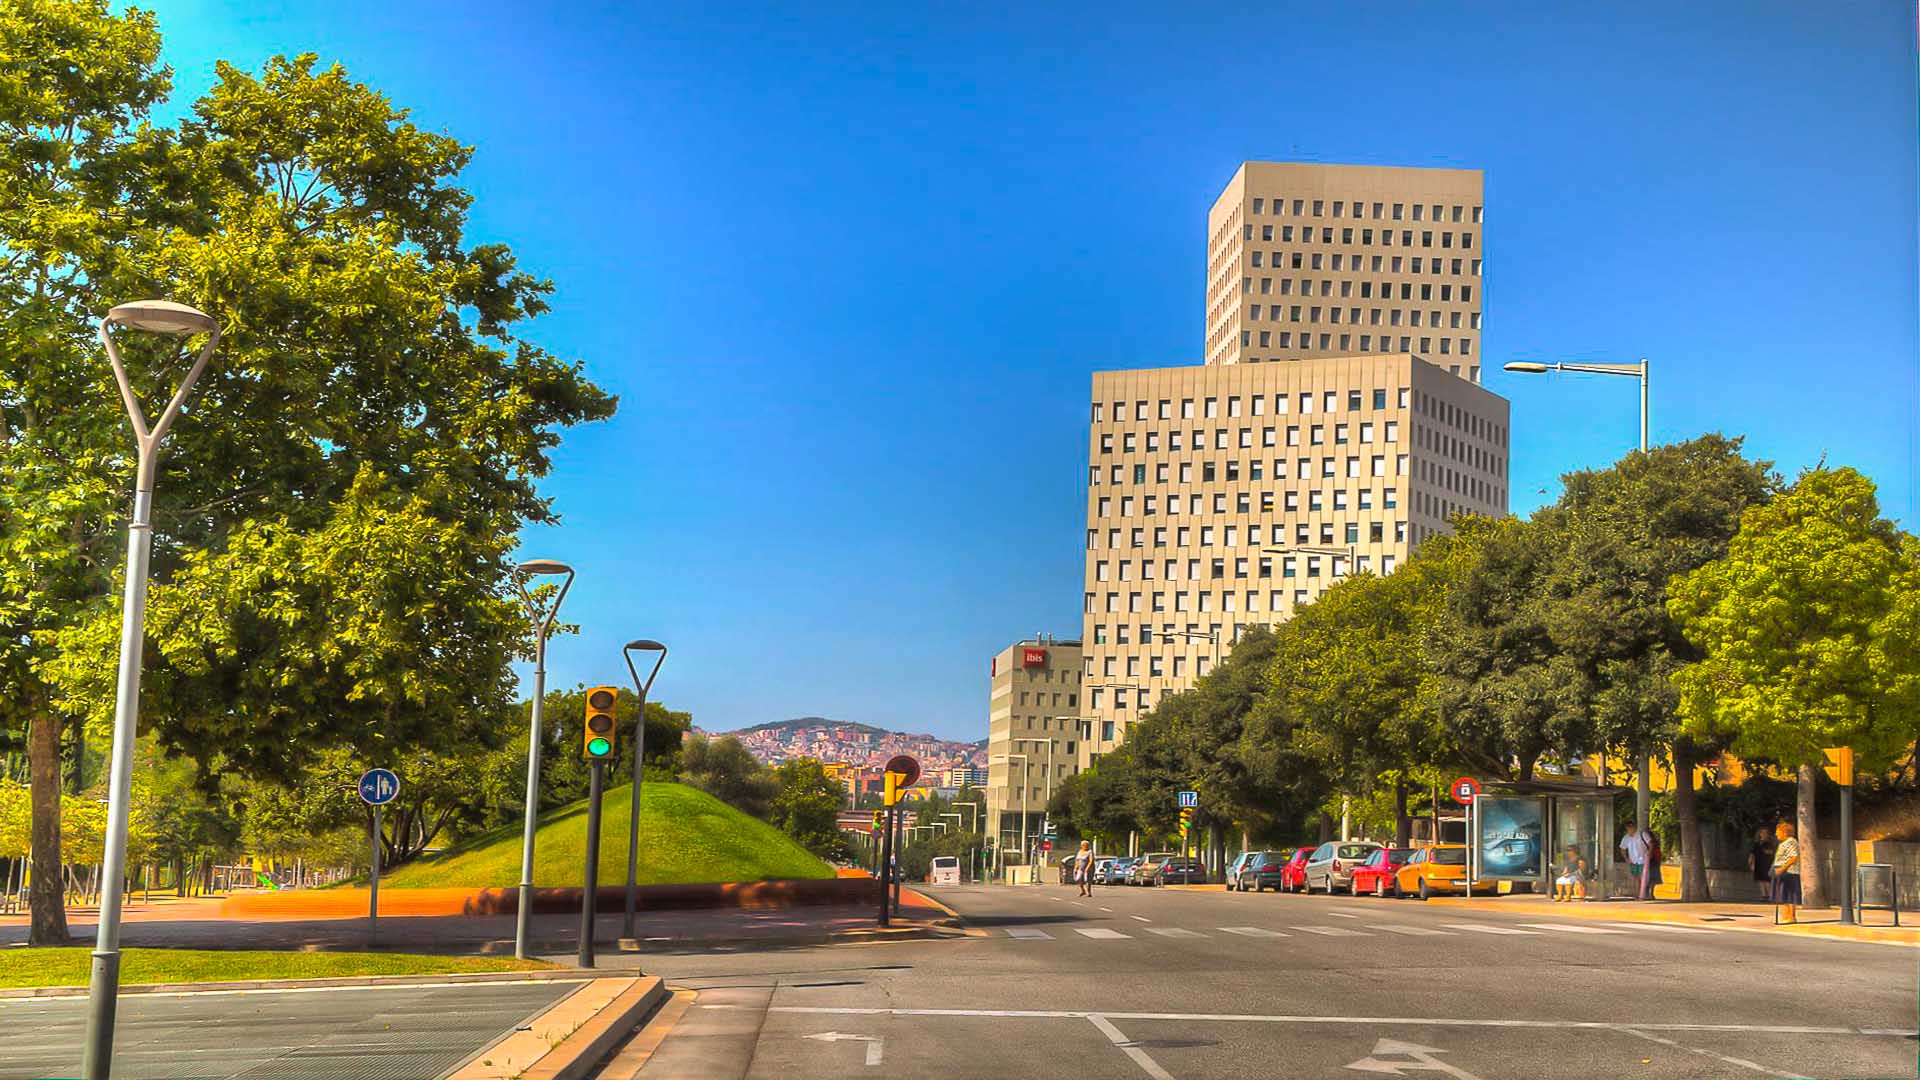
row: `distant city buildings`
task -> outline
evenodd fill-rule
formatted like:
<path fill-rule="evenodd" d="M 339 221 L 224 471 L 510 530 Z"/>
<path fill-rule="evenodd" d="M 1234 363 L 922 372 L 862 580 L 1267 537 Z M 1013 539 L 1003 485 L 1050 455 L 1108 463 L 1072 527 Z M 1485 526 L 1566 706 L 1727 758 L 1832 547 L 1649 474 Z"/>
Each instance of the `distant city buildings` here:
<path fill-rule="evenodd" d="M 956 786 L 954 776 L 979 776 L 977 783 L 984 783 L 986 752 L 982 744 L 940 739 L 932 735 L 896 732 L 865 725 L 832 721 L 822 718 L 803 718 L 731 732 L 714 733 L 695 729 L 695 733 L 711 737 L 735 737 L 759 761 L 772 765 L 803 757 L 820 761 L 829 776 L 845 786 L 850 801 L 884 788 L 882 765 L 894 755 L 906 754 L 920 762 L 923 778 L 917 786 L 931 789 Z"/>

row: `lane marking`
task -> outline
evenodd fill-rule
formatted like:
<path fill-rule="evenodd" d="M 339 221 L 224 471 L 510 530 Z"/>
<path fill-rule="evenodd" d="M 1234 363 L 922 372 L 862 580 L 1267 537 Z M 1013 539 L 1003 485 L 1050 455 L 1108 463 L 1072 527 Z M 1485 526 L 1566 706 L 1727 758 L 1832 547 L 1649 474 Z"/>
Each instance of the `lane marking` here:
<path fill-rule="evenodd" d="M 1099 940 L 1130 939 L 1130 935 L 1106 928 L 1075 928 L 1075 932 L 1088 938 Z"/>
<path fill-rule="evenodd" d="M 1052 935 L 1042 930 L 1031 928 L 1007 928 L 1006 933 L 1011 938 L 1022 940 L 1052 940 Z"/>
<path fill-rule="evenodd" d="M 1148 927 L 1147 932 L 1165 937 L 1176 938 L 1205 938 L 1209 936 L 1188 929 L 1174 928 Z"/>
<path fill-rule="evenodd" d="M 1409 936 L 1454 936 L 1449 931 L 1405 924 L 1369 924 L 1371 928 Z"/>
<path fill-rule="evenodd" d="M 1123 1035 L 1105 1016 L 1098 1014 L 1088 1014 L 1087 1019 L 1098 1029 L 1117 1047 L 1121 1048 L 1152 1080 L 1173 1080 L 1172 1076 L 1157 1064 L 1145 1051 Z"/>
<path fill-rule="evenodd" d="M 1338 911 L 1331 911 L 1326 913 L 1331 917 L 1338 917 L 1352 919 L 1357 919 L 1361 917 L 1359 914 L 1346 913 Z"/>
<path fill-rule="evenodd" d="M 1151 922 L 1152 920 L 1146 917 L 1135 914 L 1129 917 L 1142 922 Z"/>
<path fill-rule="evenodd" d="M 1604 925 L 1622 928 L 1626 930 L 1648 930 L 1673 933 L 1714 935 L 1722 932 L 1715 929 L 1655 923 L 1639 923 L 1609 922 Z"/>
<path fill-rule="evenodd" d="M 1646 1031 L 1630 1027 L 1619 1028 L 1623 1033 L 1641 1038 L 1652 1042 L 1717 1060 L 1726 1063 L 1756 1071 L 1785 1080 L 1793 1080 L 1794 1074 L 1778 1072 L 1749 1060 L 1727 1056 L 1712 1051 L 1683 1045 L 1673 1040 L 1654 1035 Z"/>
<path fill-rule="evenodd" d="M 1295 926 L 1291 929 L 1327 936 L 1373 936 L 1365 932 L 1352 930 L 1341 927 L 1303 926 Z"/>
<path fill-rule="evenodd" d="M 1626 932 L 1621 930 L 1561 923 L 1530 923 L 1518 925 L 1537 929 L 1579 934 L 1600 935 L 1609 935 L 1620 934 Z"/>
<path fill-rule="evenodd" d="M 1099 909 L 1100 911 L 1112 913 L 1114 909 L 1108 907 L 1100 906 Z"/>
<path fill-rule="evenodd" d="M 1500 935 L 1518 935 L 1537 936 L 1537 931 L 1517 929 L 1493 925 L 1468 923 L 1466 924 L 1441 924 L 1450 929 L 1456 929 L 1466 931 Z"/>
<path fill-rule="evenodd" d="M 1241 926 L 1239 927 L 1217 927 L 1216 929 L 1222 932 L 1253 938 L 1283 938 L 1291 936 L 1282 932 L 1257 927 Z"/>
<path fill-rule="evenodd" d="M 840 1006 L 771 1006 L 765 1011 L 814 1015 L 870 1015 L 1031 1019 L 1084 1019 L 1097 1015 L 1113 1020 L 1236 1022 L 1241 1023 L 1386 1025 L 1559 1030 L 1705 1032 L 1723 1032 L 1788 1035 L 1831 1035 L 1898 1038 L 1920 1038 L 1920 1030 L 1804 1025 L 1717 1024 L 1690 1023 L 1633 1023 L 1594 1021 L 1463 1018 L 1396 1016 L 1323 1016 L 1288 1014 L 1239 1014 L 1061 1010 L 911 1008 Z M 732 1005 L 714 1004 L 703 1008 L 738 1008 Z"/>

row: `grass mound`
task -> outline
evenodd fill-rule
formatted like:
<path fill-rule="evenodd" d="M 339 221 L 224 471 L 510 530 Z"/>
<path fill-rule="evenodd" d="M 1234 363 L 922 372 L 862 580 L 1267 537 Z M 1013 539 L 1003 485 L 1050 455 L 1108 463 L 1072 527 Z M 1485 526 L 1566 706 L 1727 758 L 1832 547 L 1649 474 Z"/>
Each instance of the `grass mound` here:
<path fill-rule="evenodd" d="M 126 984 L 184 983 L 386 975 L 414 975 L 551 969 L 551 963 L 505 957 L 445 956 L 388 953 L 235 951 L 153 948 L 123 949 L 121 979 Z M 87 985 L 90 976 L 91 948 L 71 947 L 8 949 L 0 966 L 0 988 Z"/>
<path fill-rule="evenodd" d="M 675 783 L 649 782 L 642 787 L 639 880 L 643 885 L 752 881 L 780 878 L 832 878 L 835 871 L 774 827 L 749 816 L 696 789 Z M 522 833 L 518 823 L 475 837 L 446 851 L 383 874 L 382 888 L 464 887 L 469 888 L 512 887 L 519 881 Z M 543 887 L 580 884 L 587 836 L 585 800 L 544 814 L 536 838 L 535 884 Z M 601 828 L 600 881 L 609 885 L 625 881 L 630 788 L 626 784 L 604 792 Z"/>

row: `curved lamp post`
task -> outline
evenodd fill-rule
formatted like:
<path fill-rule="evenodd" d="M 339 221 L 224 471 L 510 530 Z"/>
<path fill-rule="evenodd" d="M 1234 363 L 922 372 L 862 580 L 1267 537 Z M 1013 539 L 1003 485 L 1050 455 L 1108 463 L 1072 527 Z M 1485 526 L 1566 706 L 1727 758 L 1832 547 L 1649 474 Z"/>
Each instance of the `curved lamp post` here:
<path fill-rule="evenodd" d="M 528 618 L 536 628 L 535 659 L 535 683 L 531 714 L 521 872 L 517 897 L 515 953 L 519 959 L 530 959 L 529 936 L 533 893 L 533 866 L 538 813 L 538 792 L 544 700 L 545 647 L 559 609 L 574 579 L 575 571 L 566 564 L 553 560 L 536 559 L 519 563 L 513 579 Z M 551 605 L 543 608 L 526 587 L 529 577 L 564 575 L 564 580 Z"/>
<path fill-rule="evenodd" d="M 666 645 L 649 639 L 636 639 L 623 647 L 623 655 L 635 684 L 638 699 L 635 728 L 630 808 L 626 887 L 622 938 L 633 939 L 637 904 L 637 875 L 638 833 L 645 744 L 645 709 L 651 686 L 667 654 Z M 658 654 L 649 674 L 642 680 L 632 656 L 635 652 L 654 652 Z"/>
<path fill-rule="evenodd" d="M 186 305 L 160 300 L 142 300 L 115 306 L 99 324 L 99 333 L 134 434 L 138 455 L 135 497 L 129 529 L 121 643 L 117 683 L 100 909 L 91 964 L 84 1071 L 91 1080 L 110 1077 L 119 972 L 119 940 L 128 825 L 133 748 L 136 737 L 144 634 L 144 616 L 151 548 L 151 505 L 161 446 L 220 341 L 220 326 L 211 316 Z M 133 390 L 109 327 L 179 337 L 206 334 L 208 340 L 157 421 L 150 426 Z"/>

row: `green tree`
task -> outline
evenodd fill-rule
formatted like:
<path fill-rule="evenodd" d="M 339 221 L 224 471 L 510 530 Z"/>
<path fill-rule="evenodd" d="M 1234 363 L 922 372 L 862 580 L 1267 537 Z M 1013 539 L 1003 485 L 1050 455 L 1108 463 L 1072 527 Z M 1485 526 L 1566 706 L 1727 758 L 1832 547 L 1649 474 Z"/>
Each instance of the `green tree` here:
<path fill-rule="evenodd" d="M 723 736 L 718 739 L 696 734 L 686 740 L 681 749 L 681 780 L 754 817 L 766 819 L 779 785 L 771 771 L 754 757 L 735 736 Z"/>
<path fill-rule="evenodd" d="M 519 324 L 545 310 L 549 284 L 519 270 L 506 246 L 468 244 L 462 232 L 471 197 L 455 183 L 472 151 L 449 137 L 421 130 L 380 94 L 310 57 L 270 59 L 257 75 L 222 63 L 213 86 L 170 127 L 147 122 L 170 88 L 150 14 L 112 14 L 100 0 L 27 0 L 0 11 L 0 160 L 0 350 L 11 358 L 0 378 L 0 723 L 29 733 L 37 881 L 58 880 L 58 711 L 102 727 L 110 714 L 125 506 L 133 469 L 124 419 L 90 330 L 112 302 L 159 294 L 209 310 L 226 328 L 218 358 L 169 446 L 156 498 L 146 722 L 164 750 L 287 781 L 330 746 L 393 752 L 492 712 L 510 700 L 510 658 L 528 642 L 503 587 L 521 523 L 554 520 L 535 487 L 563 427 L 609 416 L 614 405 L 578 368 L 519 337 Z M 142 400 L 159 398 L 182 370 L 171 346 L 131 334 L 126 348 Z M 52 887 L 34 893 L 32 941 L 64 940 L 64 919 Z"/>
<path fill-rule="evenodd" d="M 1701 656 L 1667 611 L 1668 583 L 1724 555 L 1745 511 L 1769 498 L 1778 484 L 1767 463 L 1745 459 L 1740 440 L 1714 434 L 1629 455 L 1608 469 L 1570 473 L 1563 493 L 1550 512 L 1566 539 L 1562 557 L 1549 573 L 1550 612 L 1548 627 L 1557 648 L 1579 665 L 1583 678 L 1571 684 L 1595 725 L 1599 749 L 1623 747 L 1634 757 L 1666 749 L 1672 760 L 1674 808 L 1681 840 L 1683 900 L 1709 900 L 1694 781 L 1695 766 L 1719 746 L 1701 742 L 1678 728 L 1672 673 Z"/>
<path fill-rule="evenodd" d="M 1770 759 L 1797 770 L 1803 879 L 1808 906 L 1826 906 L 1813 794 L 1824 747 L 1851 746 L 1863 771 L 1887 767 L 1915 741 L 1920 693 L 1920 549 L 1880 515 L 1874 483 L 1851 468 L 1820 468 L 1803 473 L 1792 486 L 1769 503 L 1748 508 L 1724 556 L 1676 579 L 1669 586 L 1668 610 L 1702 657 L 1674 674 L 1682 731 L 1699 741 L 1722 740 L 1741 757 Z"/>
<path fill-rule="evenodd" d="M 768 806 L 768 820 L 810 851 L 824 858 L 838 858 L 846 855 L 846 842 L 838 827 L 837 815 L 844 800 L 845 787 L 828 775 L 820 762 L 811 758 L 796 758 L 782 763 L 771 771 L 779 788 Z"/>

